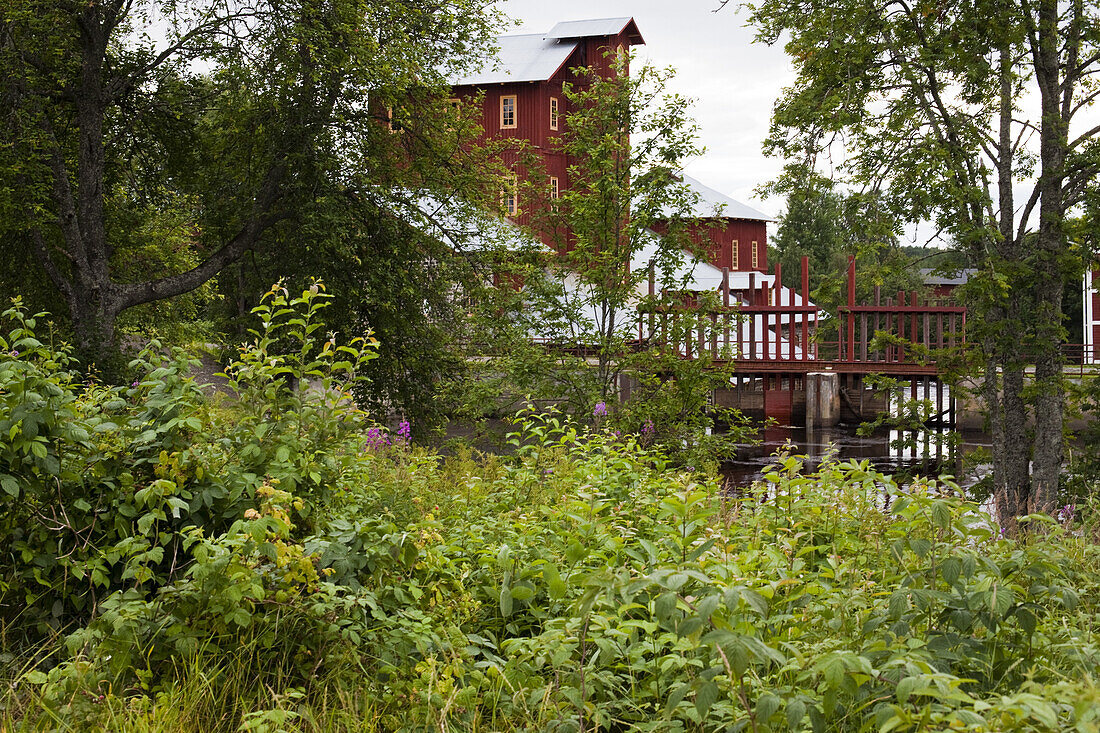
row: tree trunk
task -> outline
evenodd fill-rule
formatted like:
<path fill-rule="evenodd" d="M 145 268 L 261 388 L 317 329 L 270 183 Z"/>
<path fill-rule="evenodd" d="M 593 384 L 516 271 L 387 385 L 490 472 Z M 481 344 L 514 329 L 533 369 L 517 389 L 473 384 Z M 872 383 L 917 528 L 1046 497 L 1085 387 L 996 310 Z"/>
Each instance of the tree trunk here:
<path fill-rule="evenodd" d="M 1040 131 L 1039 226 L 1037 234 L 1036 293 L 1036 381 L 1035 418 L 1036 434 L 1032 493 L 1028 506 L 1030 512 L 1053 513 L 1057 505 L 1063 457 L 1063 415 L 1064 405 L 1062 359 L 1060 346 L 1063 339 L 1062 306 L 1064 279 L 1061 264 L 1066 248 L 1064 226 L 1065 209 L 1063 191 L 1068 132 L 1062 107 L 1062 83 L 1060 72 L 1059 8 L 1056 0 L 1043 0 L 1040 5 L 1032 49 L 1043 114 Z"/>
<path fill-rule="evenodd" d="M 122 295 L 117 286 L 113 285 L 104 272 L 98 282 L 88 282 L 92 278 L 85 277 L 75 283 L 68 302 L 75 336 L 76 355 L 85 371 L 94 372 L 108 381 L 115 381 L 121 374 L 124 364 L 123 356 L 116 338 L 115 325 L 123 307 Z"/>

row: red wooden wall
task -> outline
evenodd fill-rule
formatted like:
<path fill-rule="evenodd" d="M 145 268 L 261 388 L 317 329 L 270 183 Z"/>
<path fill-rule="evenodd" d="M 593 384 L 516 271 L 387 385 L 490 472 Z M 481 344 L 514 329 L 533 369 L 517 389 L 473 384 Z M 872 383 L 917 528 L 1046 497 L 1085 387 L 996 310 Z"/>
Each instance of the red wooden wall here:
<path fill-rule="evenodd" d="M 768 270 L 766 221 L 735 219 L 713 219 L 704 221 L 695 227 L 691 234 L 693 240 L 699 248 L 696 254 L 705 256 L 708 262 L 718 268 L 728 267 L 732 271 L 757 271 L 766 273 Z M 752 248 L 754 240 L 757 244 L 758 258 L 756 267 L 752 266 Z M 667 233 L 667 226 L 659 222 L 653 229 L 659 234 Z M 733 255 L 735 241 L 738 254 L 735 264 Z"/>

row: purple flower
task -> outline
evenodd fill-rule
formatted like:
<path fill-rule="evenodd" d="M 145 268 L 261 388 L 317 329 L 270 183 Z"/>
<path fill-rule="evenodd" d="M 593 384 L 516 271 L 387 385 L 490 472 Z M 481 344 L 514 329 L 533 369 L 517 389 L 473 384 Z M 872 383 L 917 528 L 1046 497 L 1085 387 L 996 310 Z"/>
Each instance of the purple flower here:
<path fill-rule="evenodd" d="M 1007 531 L 1006 527 L 1002 526 L 1001 528 L 1000 526 L 1000 534 L 1001 538 L 1006 538 L 1007 536 Z"/>
<path fill-rule="evenodd" d="M 376 450 L 390 445 L 390 440 L 382 428 L 375 427 L 368 430 L 366 443 L 364 447 L 364 451 L 369 450 Z"/>
<path fill-rule="evenodd" d="M 18 358 L 20 354 L 21 353 L 17 350 L 13 350 L 9 352 L 9 355 L 13 358 Z"/>
<path fill-rule="evenodd" d="M 651 435 L 655 432 L 655 428 L 652 420 L 647 420 L 643 426 L 641 431 L 643 435 Z"/>
<path fill-rule="evenodd" d="M 400 440 L 404 442 L 409 442 L 411 437 L 411 427 L 409 421 L 405 420 L 400 422 L 397 435 Z"/>
<path fill-rule="evenodd" d="M 1073 519 L 1075 515 L 1075 504 L 1071 504 L 1061 507 L 1058 513 L 1058 520 L 1064 523 Z"/>
<path fill-rule="evenodd" d="M 593 413 L 594 416 L 598 417 L 607 416 L 607 406 L 605 402 L 601 401 L 596 404 Z"/>
<path fill-rule="evenodd" d="M 139 381 L 133 381 L 131 385 L 132 388 L 136 388 L 140 385 Z"/>

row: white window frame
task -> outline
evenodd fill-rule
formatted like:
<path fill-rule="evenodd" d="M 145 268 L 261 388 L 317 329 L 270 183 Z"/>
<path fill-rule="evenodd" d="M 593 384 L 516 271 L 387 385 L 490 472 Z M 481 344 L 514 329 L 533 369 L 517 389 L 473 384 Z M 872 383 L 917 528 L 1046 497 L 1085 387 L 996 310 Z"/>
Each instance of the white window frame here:
<path fill-rule="evenodd" d="M 560 105 L 557 97 L 550 97 L 549 102 L 549 126 L 551 130 L 558 131 L 559 127 Z"/>

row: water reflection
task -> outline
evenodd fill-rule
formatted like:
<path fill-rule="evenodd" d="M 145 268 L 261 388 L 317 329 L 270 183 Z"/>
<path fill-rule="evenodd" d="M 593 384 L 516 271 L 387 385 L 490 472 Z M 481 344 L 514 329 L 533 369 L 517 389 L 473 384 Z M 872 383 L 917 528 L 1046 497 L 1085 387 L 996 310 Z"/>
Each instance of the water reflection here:
<path fill-rule="evenodd" d="M 917 433 L 882 430 L 867 436 L 858 435 L 856 426 L 841 425 L 811 431 L 801 427 L 783 426 L 768 427 L 760 431 L 760 444 L 741 447 L 735 460 L 723 464 L 723 473 L 731 484 L 743 486 L 761 478 L 765 467 L 773 462 L 775 453 L 788 443 L 793 444 L 795 453 L 809 457 L 803 470 L 812 472 L 826 455 L 834 454 L 841 460 L 869 460 L 876 470 L 887 474 L 926 475 L 953 474 L 964 488 L 972 485 L 983 472 L 981 466 L 973 466 L 971 459 L 990 448 L 989 435 L 979 432 L 960 432 L 952 439 L 949 432 L 929 430 Z"/>

